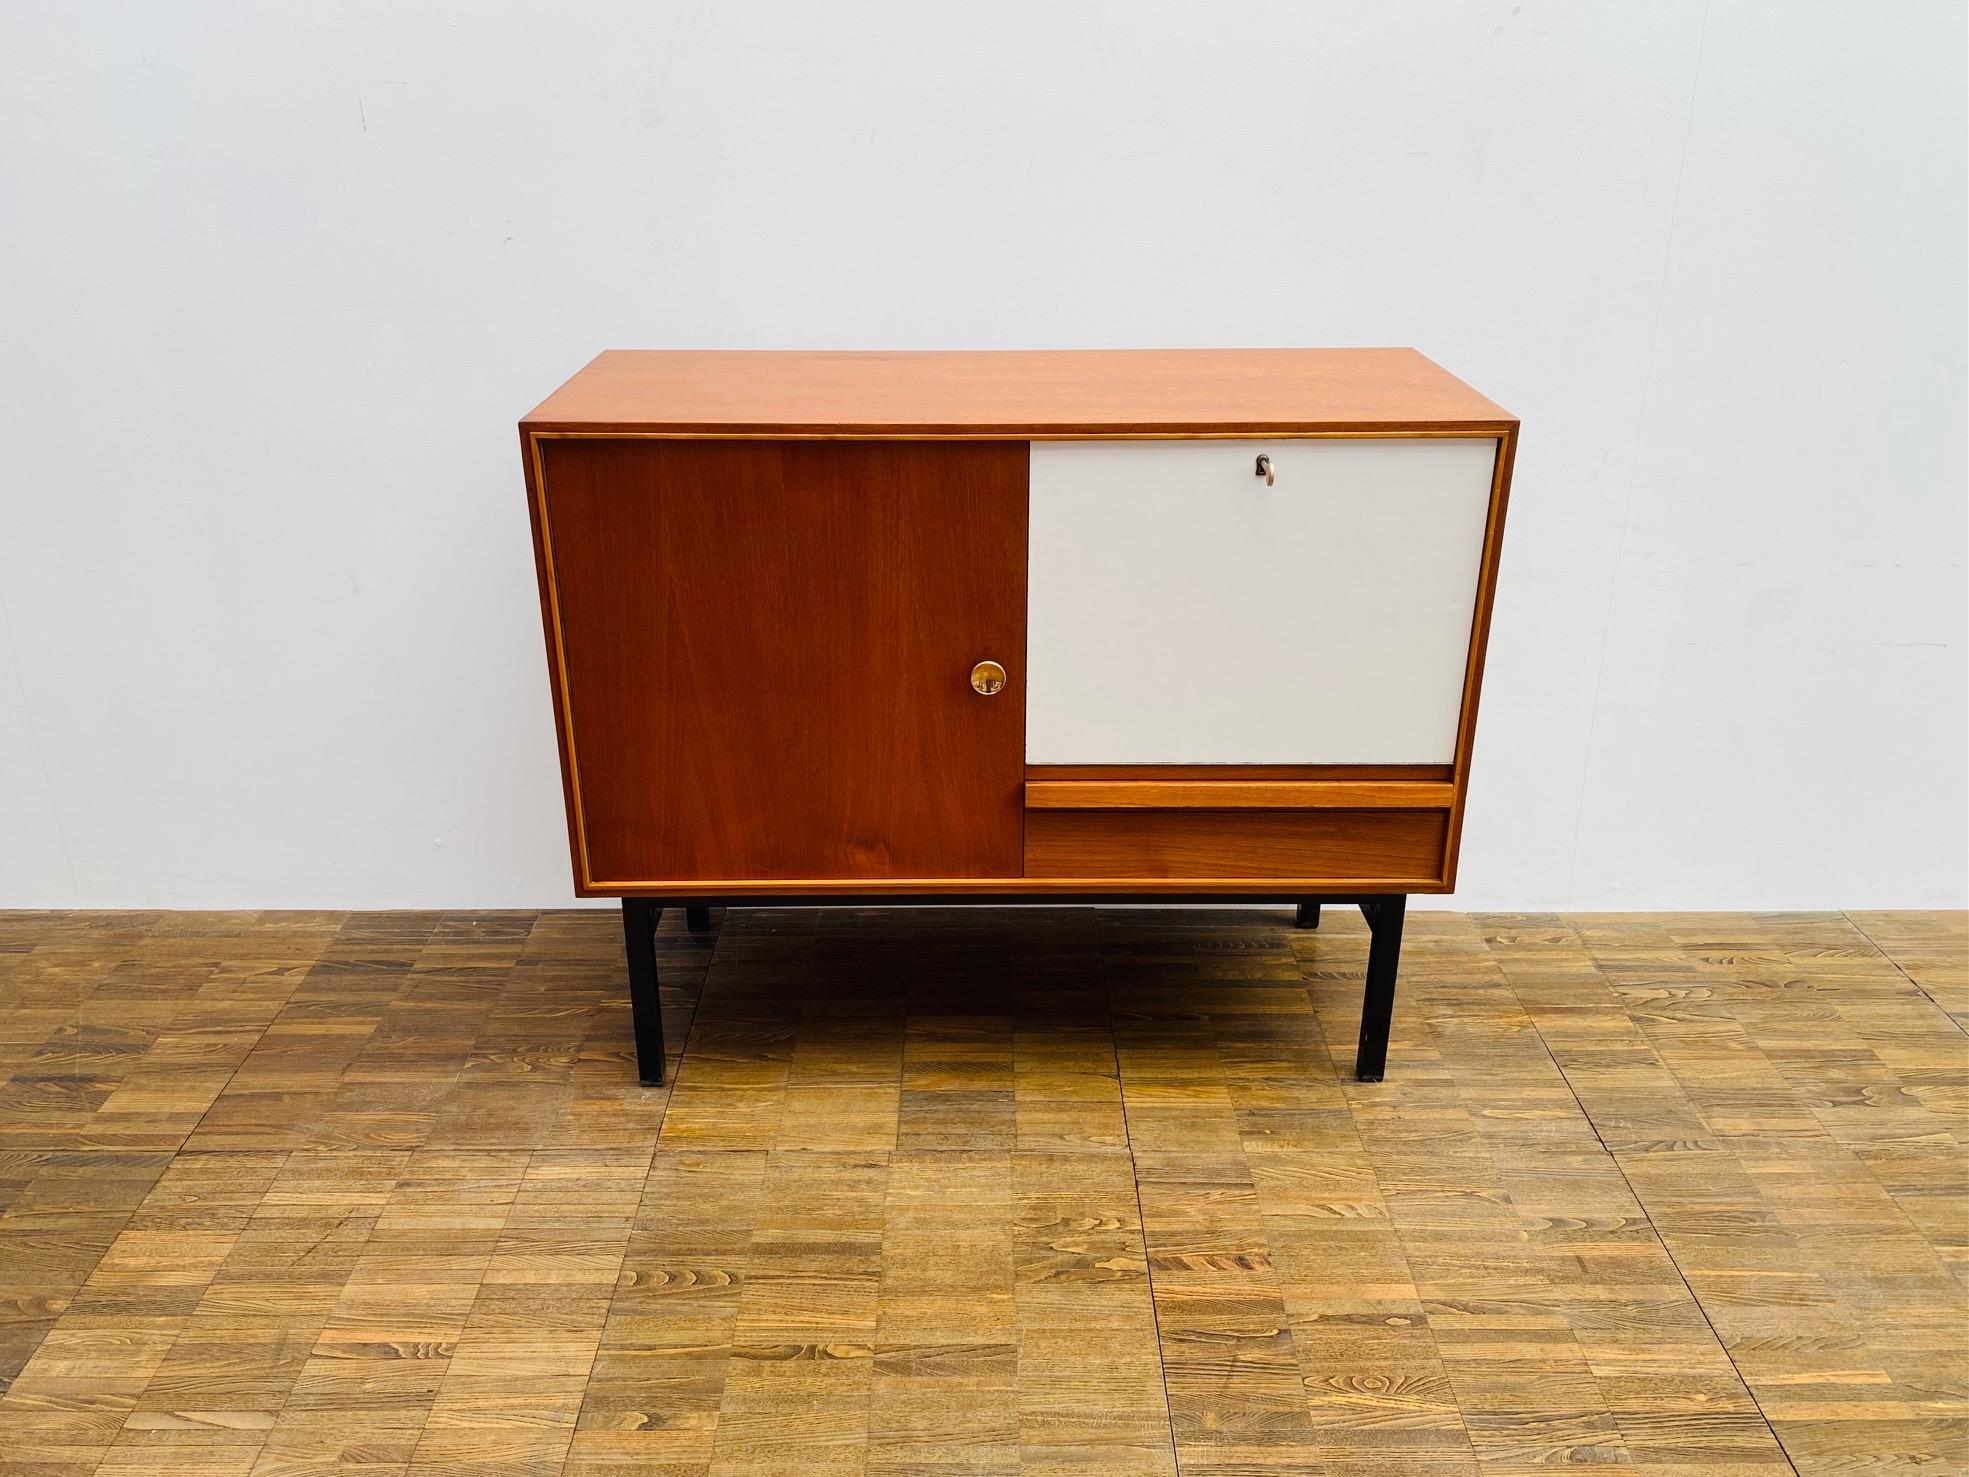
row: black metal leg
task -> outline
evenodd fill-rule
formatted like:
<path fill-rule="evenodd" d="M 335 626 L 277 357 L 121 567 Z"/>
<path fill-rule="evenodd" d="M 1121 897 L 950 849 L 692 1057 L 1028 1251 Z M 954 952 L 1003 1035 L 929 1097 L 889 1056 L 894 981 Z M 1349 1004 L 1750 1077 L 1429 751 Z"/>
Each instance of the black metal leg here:
<path fill-rule="evenodd" d="M 1320 904 L 1317 900 L 1298 903 L 1296 917 L 1296 927 L 1306 929 L 1318 929 L 1320 920 Z"/>
<path fill-rule="evenodd" d="M 665 1057 L 655 951 L 655 934 L 663 906 L 650 898 L 623 898 L 622 911 L 637 1062 L 640 1079 L 646 1085 L 659 1086 L 664 1082 Z"/>
<path fill-rule="evenodd" d="M 1372 934 L 1367 971 L 1356 1066 L 1356 1079 L 1369 1082 L 1383 1081 L 1407 896 L 1393 895 L 1386 898 L 1359 904 Z"/>
<path fill-rule="evenodd" d="M 711 915 L 709 906 L 686 906 L 686 928 L 693 933 L 702 933 L 708 931 L 711 925 Z"/>

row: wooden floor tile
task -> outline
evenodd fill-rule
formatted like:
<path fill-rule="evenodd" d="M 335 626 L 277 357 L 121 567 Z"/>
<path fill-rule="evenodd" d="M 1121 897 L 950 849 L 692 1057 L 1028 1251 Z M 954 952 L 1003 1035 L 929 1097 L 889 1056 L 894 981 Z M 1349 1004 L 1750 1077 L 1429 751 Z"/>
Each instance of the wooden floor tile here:
<path fill-rule="evenodd" d="M 618 925 L 612 913 L 0 913 L 0 1471 L 36 1474 L 756 1474 L 1333 1474 L 1511 1477 L 1563 1467 L 1625 1467 L 1670 1477 L 1969 1470 L 1969 918 L 1944 913 L 1410 916 L 1386 1082 L 1351 1078 L 1368 932 L 1348 908 L 1301 932 L 1283 909 L 735 910 L 701 936 L 667 913 L 658 937 L 672 1086 L 636 1083 Z"/>

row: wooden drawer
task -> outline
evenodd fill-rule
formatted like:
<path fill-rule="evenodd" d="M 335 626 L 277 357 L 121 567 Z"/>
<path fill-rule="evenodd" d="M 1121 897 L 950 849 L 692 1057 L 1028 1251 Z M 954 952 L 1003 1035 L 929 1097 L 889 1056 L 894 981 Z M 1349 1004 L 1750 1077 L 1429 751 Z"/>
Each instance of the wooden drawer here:
<path fill-rule="evenodd" d="M 1443 887 L 1450 821 L 1447 809 L 1321 809 L 1101 808 L 1097 809 L 1029 808 L 1025 814 L 1024 873 L 1032 878 L 1252 880 L 1309 882 L 1334 891 L 1368 887 L 1422 891 Z"/>

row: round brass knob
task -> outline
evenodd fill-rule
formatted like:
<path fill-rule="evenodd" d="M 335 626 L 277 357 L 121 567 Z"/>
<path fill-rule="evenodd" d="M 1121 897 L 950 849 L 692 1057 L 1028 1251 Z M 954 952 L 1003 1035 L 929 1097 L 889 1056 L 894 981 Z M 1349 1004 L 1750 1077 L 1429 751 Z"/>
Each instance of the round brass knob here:
<path fill-rule="evenodd" d="M 975 665 L 970 673 L 970 684 L 977 693 L 987 696 L 994 695 L 1002 689 L 1006 680 L 1006 672 L 1002 665 L 993 660 L 985 660 Z"/>

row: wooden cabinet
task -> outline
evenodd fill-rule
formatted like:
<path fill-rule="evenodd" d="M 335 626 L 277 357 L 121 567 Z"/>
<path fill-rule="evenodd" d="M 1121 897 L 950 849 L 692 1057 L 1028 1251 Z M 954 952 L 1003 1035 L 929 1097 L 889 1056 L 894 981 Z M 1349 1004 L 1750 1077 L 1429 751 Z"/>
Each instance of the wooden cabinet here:
<path fill-rule="evenodd" d="M 1405 895 L 1452 887 L 1516 421 L 1412 350 L 880 354 L 604 353 L 521 423 L 577 893 L 623 897 L 645 1077 L 660 1074 L 647 935 L 659 906 L 798 899 L 1207 897 L 1293 899 L 1312 922 L 1320 899 L 1366 900 L 1390 1000 Z M 1360 1072 L 1378 1074 L 1372 978 Z"/>

